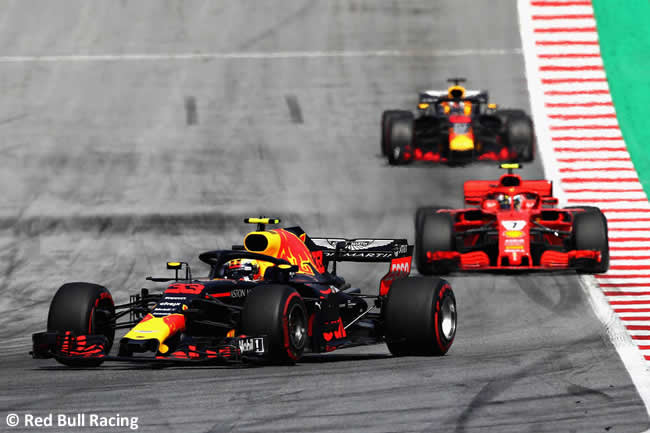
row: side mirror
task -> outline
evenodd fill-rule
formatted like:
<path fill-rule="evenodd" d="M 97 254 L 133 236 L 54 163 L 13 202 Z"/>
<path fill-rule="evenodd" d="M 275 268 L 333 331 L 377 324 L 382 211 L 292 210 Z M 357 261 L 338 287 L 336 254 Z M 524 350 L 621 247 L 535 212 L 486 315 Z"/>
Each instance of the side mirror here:
<path fill-rule="evenodd" d="M 167 262 L 166 265 L 168 270 L 174 270 L 181 269 L 182 267 L 182 262 Z"/>
<path fill-rule="evenodd" d="M 299 271 L 299 267 L 295 265 L 281 264 L 280 265 L 268 267 L 264 274 L 264 280 L 276 282 L 288 282 L 291 277 L 291 275 Z"/>
<path fill-rule="evenodd" d="M 465 198 L 465 203 L 469 205 L 480 205 L 482 201 L 480 198 L 468 197 L 469 198 Z"/>

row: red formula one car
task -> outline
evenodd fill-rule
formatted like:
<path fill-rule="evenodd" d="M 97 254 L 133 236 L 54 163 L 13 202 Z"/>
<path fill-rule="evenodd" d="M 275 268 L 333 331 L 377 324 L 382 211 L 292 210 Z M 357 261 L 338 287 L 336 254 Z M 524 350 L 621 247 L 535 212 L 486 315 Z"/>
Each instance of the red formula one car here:
<path fill-rule="evenodd" d="M 478 160 L 515 161 L 525 162 L 533 160 L 535 137 L 532 120 L 524 111 L 515 109 L 497 109 L 496 105 L 488 102 L 488 92 L 484 91 L 465 89 L 460 83 L 466 81 L 460 77 L 447 80 L 453 83 L 447 90 L 427 90 L 420 93 L 416 114 L 403 110 L 392 110 L 384 111 L 381 123 L 381 151 L 391 165 L 405 164 L 414 161 L 426 161 L 446 163 L 465 163 Z"/>
<path fill-rule="evenodd" d="M 609 264 L 609 254 L 607 220 L 599 208 L 583 206 L 579 207 L 556 208 L 558 200 L 552 196 L 552 182 L 545 180 L 524 180 L 512 171 L 519 164 L 501 164 L 509 171 L 497 181 L 467 181 L 464 185 L 465 204 L 472 206 L 465 209 L 419 208 L 415 219 L 416 241 L 416 265 L 421 274 L 443 274 L 456 270 L 538 270 L 573 269 L 587 273 L 602 273 L 607 271 Z"/>

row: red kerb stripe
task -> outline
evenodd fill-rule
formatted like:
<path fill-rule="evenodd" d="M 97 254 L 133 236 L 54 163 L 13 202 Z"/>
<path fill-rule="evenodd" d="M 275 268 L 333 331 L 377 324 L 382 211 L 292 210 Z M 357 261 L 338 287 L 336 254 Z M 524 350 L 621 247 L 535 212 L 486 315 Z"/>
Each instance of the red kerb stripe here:
<path fill-rule="evenodd" d="M 542 20 L 575 19 L 590 19 L 594 18 L 594 14 L 565 14 L 563 15 L 533 15 L 532 18 L 534 20 Z"/>
<path fill-rule="evenodd" d="M 619 317 L 624 321 L 645 321 L 650 320 L 650 316 L 633 316 L 629 317 Z"/>
<path fill-rule="evenodd" d="M 610 270 L 645 270 L 650 269 L 650 265 L 613 265 L 615 266 L 610 266 Z M 612 259 L 610 256 L 610 260 Z"/>
<path fill-rule="evenodd" d="M 610 245 L 610 252 L 613 251 L 640 251 L 641 249 L 642 248 L 636 247 L 611 247 Z M 646 250 L 646 248 L 643 248 L 643 250 Z"/>
<path fill-rule="evenodd" d="M 630 192 L 643 192 L 643 189 L 565 189 L 565 193 L 575 193 L 596 192 L 609 193 Z M 627 221 L 637 221 L 631 219 Z"/>
<path fill-rule="evenodd" d="M 582 1 L 579 0 L 577 1 L 531 1 L 531 6 L 543 7 L 550 6 L 560 7 L 563 6 L 591 6 L 591 1 L 582 0 Z"/>
<path fill-rule="evenodd" d="M 615 129 L 620 129 L 618 125 L 570 125 L 566 126 L 551 126 L 550 129 L 553 130 L 597 130 L 604 129 L 608 130 Z"/>
<path fill-rule="evenodd" d="M 633 287 L 650 287 L 650 283 L 601 283 L 600 286 L 602 287 L 612 288 Z M 608 296 L 635 296 L 650 295 L 650 292 L 639 292 L 633 291 L 635 292 L 604 292 Z"/>
<path fill-rule="evenodd" d="M 648 284 L 650 284 L 650 275 L 648 274 L 623 274 L 619 275 L 615 274 L 614 275 L 608 274 L 600 274 L 596 276 L 601 279 L 608 279 L 606 280 L 615 279 L 638 279 L 645 278 L 648 280 Z"/>
<path fill-rule="evenodd" d="M 610 260 L 650 260 L 650 256 L 610 256 Z"/>
<path fill-rule="evenodd" d="M 554 45 L 599 45 L 599 41 L 585 40 L 559 40 L 561 41 L 556 40 L 550 41 L 552 40 L 538 40 L 535 45 L 545 45 L 549 46 Z"/>
<path fill-rule="evenodd" d="M 626 328 L 629 330 L 650 330 L 650 325 L 626 325 Z"/>
<path fill-rule="evenodd" d="M 619 171 L 635 171 L 635 169 L 633 168 L 625 168 L 611 167 L 609 168 L 562 168 L 559 170 L 561 173 L 566 172 L 595 172 L 604 171 L 608 172 Z"/>
<path fill-rule="evenodd" d="M 632 160 L 628 157 L 620 157 L 608 158 L 558 158 L 557 161 L 565 163 L 588 162 L 628 162 Z M 633 190 L 627 189 L 620 189 L 616 192 L 629 191 Z M 636 191 L 640 191 L 643 189 L 638 189 Z"/>
<path fill-rule="evenodd" d="M 621 313 L 640 312 L 650 312 L 650 308 L 618 308 L 613 310 L 617 313 Z"/>
<path fill-rule="evenodd" d="M 537 58 L 543 58 L 547 59 L 554 58 L 593 58 L 600 57 L 600 53 L 567 53 L 565 54 L 539 54 Z"/>
<path fill-rule="evenodd" d="M 601 182 L 605 183 L 605 182 L 609 183 L 628 182 L 637 182 L 639 178 L 562 178 L 562 182 L 573 183 L 597 183 Z M 650 210 L 645 210 L 650 212 Z"/>
<path fill-rule="evenodd" d="M 565 147 L 556 147 L 553 149 L 557 152 L 616 152 L 627 151 L 626 147 L 583 147 L 579 148 Z"/>
<path fill-rule="evenodd" d="M 597 90 L 592 90 L 570 91 L 549 91 L 543 92 L 547 95 L 573 95 L 596 94 L 610 94 L 609 90 L 605 89 L 599 89 Z"/>
<path fill-rule="evenodd" d="M 546 66 L 542 66 L 538 69 L 541 71 L 588 71 L 603 70 L 603 65 L 590 65 L 570 66 L 548 65 Z"/>
<path fill-rule="evenodd" d="M 611 208 L 613 209 L 601 209 L 602 212 L 607 213 L 612 213 L 616 212 L 621 213 L 646 213 L 650 212 L 650 209 L 645 208 L 641 209 L 625 208 L 627 209 L 617 209 Z M 608 218 L 609 221 L 614 221 L 616 220 L 612 220 Z M 633 221 L 637 221 L 636 219 Z"/>
<path fill-rule="evenodd" d="M 570 198 L 567 202 L 574 203 L 618 203 L 647 202 L 647 199 L 643 198 L 638 199 L 612 199 L 590 198 Z M 648 229 L 639 229 L 639 231 L 646 230 Z M 608 230 L 617 230 L 611 228 Z M 626 230 L 624 229 L 617 229 L 620 230 Z M 633 228 L 628 230 L 634 230 Z"/>
<path fill-rule="evenodd" d="M 650 237 L 622 237 L 618 238 L 614 237 L 609 237 L 609 241 L 612 242 L 641 242 L 650 241 Z"/>
<path fill-rule="evenodd" d="M 633 227 L 619 228 L 615 228 L 609 227 L 608 230 L 611 231 L 641 231 L 646 232 L 650 231 L 650 228 L 646 227 Z M 624 201 L 628 201 L 630 200 L 626 200 Z M 644 199 L 643 199 L 641 200 L 646 200 Z"/>
<path fill-rule="evenodd" d="M 610 101 L 606 102 L 598 102 L 576 103 L 545 103 L 545 106 L 551 108 L 555 107 L 559 108 L 576 107 L 584 107 L 607 106 L 613 106 L 613 103 Z"/>
<path fill-rule="evenodd" d="M 610 136 L 612 137 L 604 136 L 597 136 L 593 137 L 581 136 L 554 136 L 550 138 L 554 141 L 622 141 L 624 137 L 620 136 Z"/>
<path fill-rule="evenodd" d="M 578 114 L 574 115 L 556 114 L 549 115 L 548 117 L 553 119 L 564 120 L 590 119 L 605 118 L 616 118 L 616 113 L 607 113 L 605 114 Z"/>
<path fill-rule="evenodd" d="M 609 301 L 610 305 L 650 305 L 650 300 L 619 300 L 617 301 Z"/>
<path fill-rule="evenodd" d="M 533 33 L 577 33 L 596 32 L 596 27 L 553 27 L 549 28 L 535 28 Z"/>

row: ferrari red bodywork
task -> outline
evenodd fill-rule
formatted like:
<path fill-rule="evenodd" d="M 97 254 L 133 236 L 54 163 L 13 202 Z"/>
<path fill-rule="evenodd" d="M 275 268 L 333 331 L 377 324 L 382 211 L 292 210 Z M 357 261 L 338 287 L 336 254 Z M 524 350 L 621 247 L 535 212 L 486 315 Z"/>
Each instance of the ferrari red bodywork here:
<path fill-rule="evenodd" d="M 464 199 L 468 207 L 464 209 L 436 209 L 434 213 L 447 215 L 453 239 L 445 246 L 444 242 L 433 245 L 428 244 L 422 232 L 426 230 L 438 233 L 447 229 L 443 226 L 427 225 L 426 216 L 418 216 L 416 220 L 416 234 L 419 245 L 420 257 L 415 257 L 420 261 L 432 265 L 437 269 L 456 270 L 541 270 L 579 268 L 586 263 L 600 263 L 609 252 L 596 249 L 578 249 L 574 237 L 575 214 L 594 211 L 584 208 L 556 208 L 558 201 L 552 194 L 552 182 L 545 180 L 524 180 L 510 171 L 497 181 L 467 181 L 464 185 Z M 435 221 L 444 223 L 446 219 L 437 217 Z"/>

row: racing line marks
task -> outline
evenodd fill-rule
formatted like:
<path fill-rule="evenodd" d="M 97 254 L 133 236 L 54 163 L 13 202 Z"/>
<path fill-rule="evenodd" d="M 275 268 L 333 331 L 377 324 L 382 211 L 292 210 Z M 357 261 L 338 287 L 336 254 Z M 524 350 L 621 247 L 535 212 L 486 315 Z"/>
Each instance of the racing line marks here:
<path fill-rule="evenodd" d="M 650 237 L 644 236 L 650 229 L 650 204 L 640 184 L 619 128 L 600 53 L 597 30 L 591 1 L 552 1 L 518 0 L 521 35 L 534 119 L 537 129 L 539 147 L 547 177 L 557 181 L 559 199 L 564 203 L 575 205 L 598 205 L 607 217 L 610 230 L 610 270 L 605 274 L 582 278 L 581 282 L 597 315 L 602 321 L 650 414 L 650 376 L 647 369 L 650 353 L 650 268 L 647 264 Z"/>
<path fill-rule="evenodd" d="M 303 122 L 303 118 L 301 108 L 298 101 L 297 97 L 294 95 L 286 95 L 285 98 L 288 108 L 291 120 L 293 123 L 302 124 Z"/>
<path fill-rule="evenodd" d="M 185 98 L 186 123 L 189 126 L 194 125 L 198 123 L 198 117 L 196 100 L 194 96 L 189 96 Z"/>

